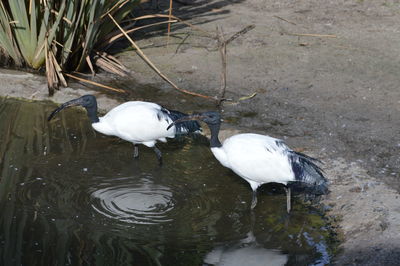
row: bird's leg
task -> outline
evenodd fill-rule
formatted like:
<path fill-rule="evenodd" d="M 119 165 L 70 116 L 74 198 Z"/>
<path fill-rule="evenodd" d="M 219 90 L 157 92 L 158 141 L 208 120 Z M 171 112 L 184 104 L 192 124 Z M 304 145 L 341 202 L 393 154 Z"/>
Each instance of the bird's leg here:
<path fill-rule="evenodd" d="M 154 152 L 155 151 L 158 161 L 159 161 L 159 165 L 162 165 L 162 154 L 160 150 L 155 146 L 153 148 Z"/>
<path fill-rule="evenodd" d="M 252 197 L 251 209 L 254 209 L 257 203 L 257 191 L 255 190 L 253 190 Z"/>
<path fill-rule="evenodd" d="M 138 158 L 139 156 L 138 145 L 136 144 L 134 144 L 134 155 L 133 153 L 134 158 Z"/>
<path fill-rule="evenodd" d="M 255 223 L 255 215 L 253 209 L 250 209 L 250 231 L 253 232 Z"/>
<path fill-rule="evenodd" d="M 287 187 L 284 187 L 286 193 L 287 199 L 287 212 L 289 213 L 291 209 L 291 189 Z"/>

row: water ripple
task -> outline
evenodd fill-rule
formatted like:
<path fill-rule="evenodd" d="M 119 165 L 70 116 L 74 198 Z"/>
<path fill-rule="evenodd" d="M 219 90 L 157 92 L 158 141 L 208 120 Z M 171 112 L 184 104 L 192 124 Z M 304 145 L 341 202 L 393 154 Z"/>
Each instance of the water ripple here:
<path fill-rule="evenodd" d="M 99 188 L 91 193 L 91 197 L 93 201 L 91 204 L 92 208 L 97 212 L 109 218 L 124 222 L 138 224 L 155 224 L 168 222 L 172 220 L 168 215 L 169 212 L 174 209 L 175 203 L 173 199 L 173 194 L 168 187 L 158 184 L 154 184 L 151 180 L 142 178 L 138 181 L 132 182 L 132 181 L 117 185 Z"/>

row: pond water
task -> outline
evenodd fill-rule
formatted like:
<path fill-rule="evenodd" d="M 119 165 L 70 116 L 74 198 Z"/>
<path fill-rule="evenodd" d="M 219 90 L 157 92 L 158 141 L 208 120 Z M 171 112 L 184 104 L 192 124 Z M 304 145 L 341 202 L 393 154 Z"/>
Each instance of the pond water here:
<path fill-rule="evenodd" d="M 103 136 L 92 129 L 84 110 L 77 108 L 64 110 L 50 123 L 45 120 L 55 105 L 46 103 L 34 103 L 0 98 L 0 209 L 0 265 L 320 265 L 329 264 L 334 246 L 331 232 L 322 215 L 314 209 L 294 199 L 290 216 L 286 212 L 286 196 L 280 187 L 263 186 L 259 191 L 258 204 L 254 211 L 250 212 L 251 190 L 247 183 L 217 162 L 209 150 L 207 141 L 202 138 L 182 138 L 158 146 L 163 153 L 164 163 L 160 168 L 153 150 L 140 145 L 138 159 L 133 159 L 133 147 L 130 143 L 111 137 Z"/>

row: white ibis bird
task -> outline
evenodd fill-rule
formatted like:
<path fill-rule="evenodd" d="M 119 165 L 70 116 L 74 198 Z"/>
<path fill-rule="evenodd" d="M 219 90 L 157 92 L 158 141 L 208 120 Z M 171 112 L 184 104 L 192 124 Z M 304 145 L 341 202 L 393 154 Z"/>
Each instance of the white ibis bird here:
<path fill-rule="evenodd" d="M 207 265 L 230 266 L 262 266 L 269 265 L 280 266 L 286 265 L 289 255 L 281 252 L 277 250 L 268 249 L 264 248 L 261 244 L 257 243 L 256 239 L 253 233 L 249 232 L 247 235 L 247 237 L 239 241 L 228 246 L 224 245 L 215 248 L 205 256 L 203 262 Z"/>
<path fill-rule="evenodd" d="M 321 169 L 316 164 L 317 160 L 299 152 L 296 152 L 287 147 L 282 140 L 273 138 L 269 136 L 249 133 L 235 135 L 227 138 L 222 145 L 218 137 L 221 121 L 219 112 L 204 112 L 204 113 L 187 116 L 174 121 L 168 128 L 179 122 L 191 120 L 200 120 L 206 123 L 210 129 L 211 133 L 210 145 L 212 153 L 222 165 L 230 169 L 249 183 L 253 191 L 251 209 L 255 207 L 257 202 L 256 191 L 259 186 L 266 183 L 280 183 L 284 185 L 287 197 L 287 211 L 290 212 L 291 206 L 290 198 L 291 196 L 291 191 L 287 184 L 293 182 L 300 182 L 316 195 L 326 194 L 328 190 L 327 185 L 327 181 L 323 175 Z"/>
<path fill-rule="evenodd" d="M 184 134 L 194 132 L 200 132 L 201 128 L 197 121 L 177 122 L 174 127 L 167 129 L 167 126 L 179 118 L 186 116 L 186 114 L 172 110 L 168 110 L 155 103 L 139 101 L 129 101 L 115 107 L 102 117 L 98 117 L 97 112 L 97 102 L 95 96 L 91 95 L 85 95 L 80 98 L 74 99 L 63 104 L 52 112 L 48 118 L 48 122 L 53 118 L 55 114 L 68 107 L 75 106 L 81 106 L 85 108 L 94 129 L 102 134 L 116 136 L 122 139 L 130 142 L 134 144 L 134 158 L 138 157 L 138 143 L 153 148 L 160 164 L 162 163 L 162 156 L 161 152 L 155 145 L 157 141 L 167 142 L 166 138 L 173 138 L 179 134 Z"/>

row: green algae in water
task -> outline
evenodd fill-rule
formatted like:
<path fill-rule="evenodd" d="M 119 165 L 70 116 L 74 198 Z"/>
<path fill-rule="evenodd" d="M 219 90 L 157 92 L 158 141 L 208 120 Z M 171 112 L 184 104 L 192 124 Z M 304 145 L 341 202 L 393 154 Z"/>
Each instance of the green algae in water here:
<path fill-rule="evenodd" d="M 2 210 L 0 218 L 0 264 L 61 265 L 91 264 L 100 265 L 192 265 L 215 264 L 219 260 L 240 264 L 244 261 L 250 266 L 252 262 L 264 264 L 267 259 L 273 265 L 292 265 L 329 264 L 335 245 L 328 225 L 322 215 L 317 211 L 294 200 L 292 213 L 287 216 L 285 195 L 278 188 L 276 193 L 267 186 L 260 188 L 257 208 L 250 212 L 251 191 L 247 183 L 217 162 L 209 150 L 207 141 L 201 138 L 183 138 L 159 145 L 164 157 L 164 165 L 159 167 L 153 151 L 143 146 L 139 148 L 140 159 L 133 160 L 133 147 L 130 143 L 97 133 L 92 129 L 84 111 L 79 108 L 71 108 L 60 113 L 52 123 L 47 123 L 47 117 L 55 105 L 2 99 L 0 107 L 0 149 L 1 153 L 0 206 Z"/>

